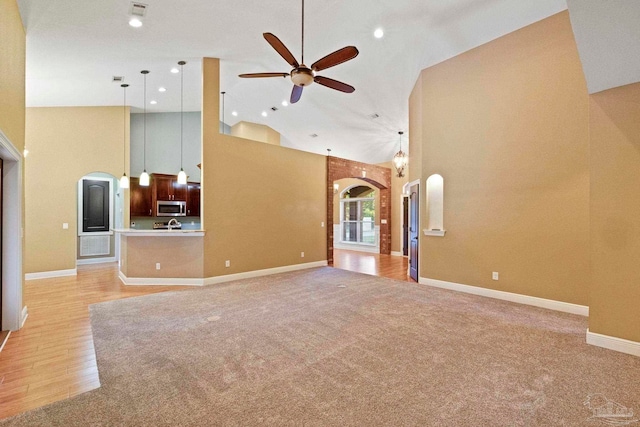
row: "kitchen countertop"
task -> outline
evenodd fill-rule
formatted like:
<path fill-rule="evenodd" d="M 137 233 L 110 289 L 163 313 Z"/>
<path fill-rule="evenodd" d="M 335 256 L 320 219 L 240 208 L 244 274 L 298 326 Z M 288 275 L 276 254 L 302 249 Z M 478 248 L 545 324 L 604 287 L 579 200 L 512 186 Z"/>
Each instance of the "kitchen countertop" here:
<path fill-rule="evenodd" d="M 125 229 L 114 229 L 115 232 L 125 236 L 148 237 L 201 237 L 205 235 L 205 230 L 201 229 L 174 229 L 170 230 L 164 229 L 143 229 L 127 228 Z"/>

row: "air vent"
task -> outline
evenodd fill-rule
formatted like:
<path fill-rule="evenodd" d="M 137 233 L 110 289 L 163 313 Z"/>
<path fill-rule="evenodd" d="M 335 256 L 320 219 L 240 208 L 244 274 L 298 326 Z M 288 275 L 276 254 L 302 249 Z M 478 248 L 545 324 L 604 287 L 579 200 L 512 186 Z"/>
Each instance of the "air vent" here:
<path fill-rule="evenodd" d="M 124 81 L 124 77 L 122 76 L 113 76 L 112 78 L 112 82 L 117 83 L 122 83 Z"/>
<path fill-rule="evenodd" d="M 279 109 L 274 106 L 273 107 L 272 105 L 271 110 L 275 112 L 276 111 Z"/>
<path fill-rule="evenodd" d="M 130 7 L 130 12 L 129 10 L 130 15 L 144 17 L 146 12 L 147 4 L 140 3 L 136 2 L 131 2 Z"/>
<path fill-rule="evenodd" d="M 376 119 L 380 117 L 379 114 L 375 113 L 371 114 L 368 117 L 371 119 Z"/>
<path fill-rule="evenodd" d="M 310 137 L 315 138 L 319 137 L 317 136 L 319 135 L 314 133 L 310 135 Z"/>

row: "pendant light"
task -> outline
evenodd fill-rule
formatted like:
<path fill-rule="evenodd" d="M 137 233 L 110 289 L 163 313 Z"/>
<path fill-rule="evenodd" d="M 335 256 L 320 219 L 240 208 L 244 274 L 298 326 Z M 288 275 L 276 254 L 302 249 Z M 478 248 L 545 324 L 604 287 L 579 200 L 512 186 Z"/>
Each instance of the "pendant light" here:
<path fill-rule="evenodd" d="M 397 177 L 404 177 L 404 170 L 408 163 L 408 157 L 406 153 L 402 151 L 402 140 L 403 130 L 398 132 L 400 139 L 400 150 L 394 155 L 393 162 L 395 167 L 397 171 Z"/>
<path fill-rule="evenodd" d="M 139 186 L 149 186 L 150 180 L 149 175 L 146 170 L 146 77 L 149 72 L 148 70 L 142 70 L 141 73 L 144 77 L 144 99 L 143 106 L 144 104 L 143 123 L 143 168 L 144 168 L 143 172 L 140 176 L 139 181 Z"/>
<path fill-rule="evenodd" d="M 224 91 L 221 92 L 222 98 L 222 124 L 223 134 L 226 134 L 225 123 L 225 96 L 226 92 Z"/>
<path fill-rule="evenodd" d="M 123 89 L 124 96 L 123 105 L 123 165 L 123 171 L 124 169 L 123 175 L 120 179 L 119 184 L 121 188 L 125 189 L 129 188 L 129 179 L 126 174 L 126 88 L 130 85 L 126 84 L 122 84 L 121 86 Z"/>
<path fill-rule="evenodd" d="M 185 61 L 181 61 L 177 63 L 180 65 L 181 83 L 181 113 L 180 124 L 181 122 L 180 131 L 180 145 L 181 143 L 180 152 L 180 160 L 181 168 L 179 173 L 177 179 L 178 184 L 187 184 L 187 176 L 182 166 L 183 164 L 183 113 L 184 115 L 183 108 L 183 67 L 186 63 Z"/>

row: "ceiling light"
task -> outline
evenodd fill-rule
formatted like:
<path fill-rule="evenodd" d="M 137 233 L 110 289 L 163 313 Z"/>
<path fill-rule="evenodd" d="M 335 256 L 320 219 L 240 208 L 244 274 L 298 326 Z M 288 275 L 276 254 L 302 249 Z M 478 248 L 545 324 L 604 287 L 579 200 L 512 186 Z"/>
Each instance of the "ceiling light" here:
<path fill-rule="evenodd" d="M 183 105 L 183 73 L 181 73 L 181 103 L 180 110 L 181 114 L 180 127 L 180 161 L 181 167 L 179 172 L 177 176 L 177 183 L 183 185 L 187 184 L 187 176 L 183 168 L 183 118 L 184 114 Z M 179 61 L 180 69 L 182 72 L 183 66 L 187 63 L 184 61 Z"/>
<path fill-rule="evenodd" d="M 287 101 L 285 100 L 283 100 L 281 104 L 285 107 L 289 105 Z"/>
<path fill-rule="evenodd" d="M 153 100 L 151 101 L 150 102 L 151 105 L 156 105 L 157 103 L 157 101 Z"/>
<path fill-rule="evenodd" d="M 135 18 L 131 18 L 129 22 L 129 25 L 135 28 L 138 28 L 142 26 L 142 22 L 140 19 L 133 17 Z"/>
<path fill-rule="evenodd" d="M 401 146 L 402 142 L 402 138 L 403 132 L 399 131 L 398 133 L 400 138 L 400 150 L 394 155 L 393 160 L 394 165 L 397 171 L 397 177 L 404 177 L 404 170 L 408 163 L 408 157 L 406 153 L 402 151 Z"/>
<path fill-rule="evenodd" d="M 179 73 L 179 69 L 174 67 L 174 68 L 171 69 L 170 72 L 176 74 L 174 73 Z"/>
<path fill-rule="evenodd" d="M 157 90 L 160 92 L 166 92 L 166 88 L 162 87 L 161 87 Z"/>
<path fill-rule="evenodd" d="M 379 28 L 374 31 L 374 37 L 379 39 L 383 37 L 384 35 L 384 30 L 383 32 L 382 28 Z"/>
<path fill-rule="evenodd" d="M 119 181 L 120 187 L 123 189 L 129 188 L 129 179 L 126 174 L 126 137 L 127 133 L 126 112 L 127 114 L 126 105 L 126 88 L 130 85 L 126 84 L 122 84 L 121 86 L 123 89 L 123 150 L 123 169 L 124 171 L 122 176 Z"/>
<path fill-rule="evenodd" d="M 238 116 L 238 112 L 237 111 L 233 111 L 232 114 L 234 116 Z"/>
<path fill-rule="evenodd" d="M 261 115 L 264 117 L 267 117 L 268 115 L 266 111 L 263 111 Z"/>

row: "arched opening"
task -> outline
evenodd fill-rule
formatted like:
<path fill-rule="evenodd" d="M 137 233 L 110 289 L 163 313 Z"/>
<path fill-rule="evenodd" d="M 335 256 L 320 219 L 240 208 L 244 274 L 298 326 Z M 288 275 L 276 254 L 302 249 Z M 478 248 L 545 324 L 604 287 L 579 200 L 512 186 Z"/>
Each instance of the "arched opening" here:
<path fill-rule="evenodd" d="M 378 213 L 380 204 L 379 192 L 375 188 L 357 179 L 343 179 L 335 182 L 343 190 L 338 192 L 334 206 L 334 248 L 379 253 L 379 242 L 380 220 Z"/>

